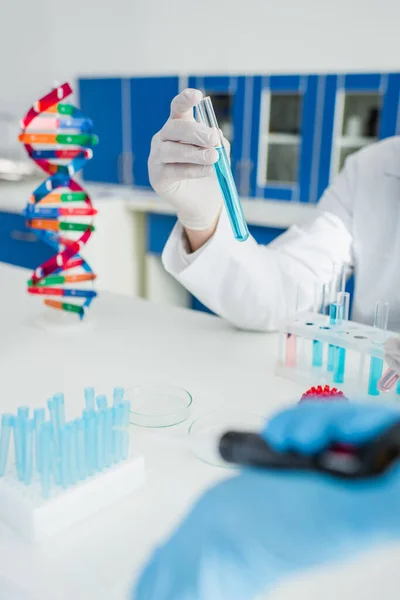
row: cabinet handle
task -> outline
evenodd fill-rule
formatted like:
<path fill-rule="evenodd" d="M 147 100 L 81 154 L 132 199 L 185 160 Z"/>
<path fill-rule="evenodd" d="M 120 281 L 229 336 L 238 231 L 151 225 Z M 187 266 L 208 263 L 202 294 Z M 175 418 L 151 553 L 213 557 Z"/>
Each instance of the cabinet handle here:
<path fill-rule="evenodd" d="M 37 236 L 34 233 L 30 232 L 26 232 L 18 230 L 11 230 L 10 235 L 11 238 L 17 241 L 20 241 L 32 243 L 36 243 L 38 240 Z"/>

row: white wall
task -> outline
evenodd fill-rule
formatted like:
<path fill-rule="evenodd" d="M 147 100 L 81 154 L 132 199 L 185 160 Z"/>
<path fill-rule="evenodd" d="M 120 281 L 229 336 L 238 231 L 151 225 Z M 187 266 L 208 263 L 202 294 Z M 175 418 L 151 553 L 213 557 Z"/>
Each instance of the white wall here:
<path fill-rule="evenodd" d="M 49 30 L 46 19 L 45 4 L 40 0 L 0 0 L 0 112 L 9 112 L 20 118 L 33 101 L 47 91 L 51 74 L 52 54 L 48 44 L 49 38 Z"/>
<path fill-rule="evenodd" d="M 55 54 L 56 65 L 60 78 L 70 77 L 77 72 L 102 74 L 121 73 L 125 74 L 193 72 L 285 72 L 353 70 L 400 70 L 400 2 L 395 0 L 239 0 L 115 0 L 100 2 L 96 0 L 69 0 L 63 19 L 52 26 L 53 43 L 68 30 L 73 32 L 74 50 L 58 43 Z M 50 14 L 56 14 L 61 9 L 53 0 L 44 0 Z M 77 43 L 80 35 L 83 41 Z"/>
<path fill-rule="evenodd" d="M 156 74 L 194 72 L 279 72 L 400 70 L 400 0 L 261 0 L 120 0 L 68 0 L 67 4 L 50 0 L 2 0 L 0 16 L 0 111 L 7 107 L 20 112 L 25 106 L 53 84 L 53 80 L 73 79 L 77 74 Z"/>

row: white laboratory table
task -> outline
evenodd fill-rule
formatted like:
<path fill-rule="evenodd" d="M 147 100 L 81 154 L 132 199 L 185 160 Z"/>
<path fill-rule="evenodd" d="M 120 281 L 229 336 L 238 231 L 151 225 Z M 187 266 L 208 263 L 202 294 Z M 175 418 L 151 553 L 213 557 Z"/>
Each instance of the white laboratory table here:
<path fill-rule="evenodd" d="M 37 327 L 34 320 L 46 308 L 25 292 L 26 271 L 0 264 L 1 297 L 0 312 L 0 374 L 2 411 L 14 410 L 19 405 L 42 406 L 51 393 L 65 391 L 67 413 L 73 417 L 82 409 L 83 387 L 93 385 L 100 391 L 110 392 L 113 385 L 130 386 L 148 380 L 164 381 L 185 387 L 194 397 L 192 419 L 170 430 L 185 432 L 195 416 L 218 409 L 246 408 L 259 414 L 267 414 L 298 396 L 300 390 L 295 384 L 275 378 L 272 373 L 277 351 L 277 337 L 235 331 L 218 318 L 183 309 L 155 306 L 145 301 L 104 293 L 93 304 L 92 325 L 74 333 L 48 332 Z M 24 585 L 37 600 L 122 600 L 136 572 L 148 554 L 187 509 L 194 497 L 210 483 L 228 474 L 225 470 L 206 465 L 187 451 L 151 443 L 158 430 L 147 430 L 131 426 L 131 438 L 134 451 L 145 455 L 148 480 L 147 486 L 135 496 L 51 542 L 33 549 L 24 544 L 3 526 L 0 527 L 0 574 Z"/>
<path fill-rule="evenodd" d="M 37 327 L 37 316 L 46 309 L 25 293 L 26 271 L 0 264 L 0 378 L 2 411 L 14 411 L 18 405 L 42 406 L 51 393 L 62 391 L 66 394 L 67 416 L 75 417 L 82 408 L 83 387 L 91 385 L 108 394 L 115 385 L 127 387 L 145 381 L 164 381 L 187 388 L 194 397 L 193 413 L 187 422 L 171 428 L 170 432 L 185 433 L 191 421 L 197 416 L 218 409 L 244 409 L 266 415 L 299 397 L 301 387 L 273 375 L 278 343 L 277 336 L 236 331 L 218 318 L 189 310 L 153 305 L 145 301 L 103 292 L 93 304 L 92 325 L 73 333 L 50 332 Z M 148 485 L 134 495 L 50 541 L 35 547 L 28 546 L 0 523 L 0 598 L 6 600 L 126 600 L 128 592 L 147 556 L 186 512 L 194 498 L 211 483 L 229 475 L 230 471 L 204 464 L 186 449 L 154 443 L 160 431 L 131 426 L 131 441 L 134 452 L 145 455 Z M 364 558 L 362 562 L 346 566 L 339 576 L 332 570 L 281 587 L 271 598 L 275 600 L 334 600 L 338 598 L 372 600 L 385 597 L 395 598 L 400 548 L 386 550 L 382 559 Z M 12 595 L 11 591 L 4 592 L 6 581 L 16 583 L 30 595 Z M 370 579 L 365 590 L 366 572 Z"/>

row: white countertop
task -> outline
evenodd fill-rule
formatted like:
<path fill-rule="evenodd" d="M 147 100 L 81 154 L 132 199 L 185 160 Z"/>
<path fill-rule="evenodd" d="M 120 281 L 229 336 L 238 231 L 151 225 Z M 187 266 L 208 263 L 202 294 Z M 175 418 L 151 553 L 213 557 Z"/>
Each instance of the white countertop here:
<path fill-rule="evenodd" d="M 301 203 L 254 199 L 243 199 L 242 202 L 245 215 L 249 224 L 278 228 L 287 228 L 294 224 L 302 224 L 313 218 L 316 213 L 316 205 L 310 205 Z M 128 210 L 135 212 L 152 212 L 171 215 L 175 214 L 173 209 L 153 192 L 149 190 L 141 190 L 121 185 L 92 184 L 88 182 L 83 183 L 91 194 L 92 198 L 97 205 L 102 202 L 116 199 L 124 201 Z M 33 190 L 42 180 L 36 182 L 12 183 L 0 183 L 0 211 L 20 212 L 24 209 Z"/>
<path fill-rule="evenodd" d="M 127 387 L 148 380 L 165 381 L 189 389 L 194 399 L 192 415 L 188 422 L 175 427 L 174 431 L 186 432 L 190 422 L 198 415 L 225 407 L 242 408 L 264 415 L 298 396 L 301 389 L 291 382 L 277 379 L 272 373 L 277 355 L 277 337 L 236 331 L 218 318 L 188 310 L 163 307 L 121 296 L 104 293 L 93 304 L 93 326 L 76 333 L 50 333 L 35 326 L 35 317 L 47 309 L 24 291 L 29 272 L 0 264 L 2 291 L 0 311 L 0 373 L 2 409 L 5 413 L 23 403 L 32 407 L 44 405 L 49 395 L 58 391 L 65 391 L 67 415 L 75 416 L 82 409 L 83 387 L 91 385 L 108 393 L 115 384 Z M 0 524 L 0 574 L 21 583 L 41 600 L 122 600 L 137 570 L 153 546 L 161 539 L 187 508 L 191 500 L 210 483 L 228 474 L 225 470 L 206 465 L 185 450 L 151 445 L 151 440 L 157 431 L 132 427 L 132 444 L 136 452 L 143 452 L 147 463 L 148 486 L 132 499 L 118 506 L 118 510 L 91 520 L 37 549 L 30 549 Z"/>
<path fill-rule="evenodd" d="M 236 331 L 218 318 L 188 310 L 153 305 L 147 302 L 103 292 L 93 304 L 92 325 L 74 332 L 48 332 L 36 326 L 36 317 L 48 309 L 25 293 L 25 282 L 30 272 L 0 264 L 0 378 L 2 411 L 14 411 L 18 405 L 43 406 L 50 394 L 61 391 L 65 392 L 67 417 L 75 417 L 82 409 L 84 387 L 94 385 L 97 392 L 109 393 L 114 385 L 127 387 L 149 380 L 165 381 L 188 389 L 193 394 L 193 413 L 188 421 L 168 431 L 185 433 L 190 422 L 199 415 L 219 409 L 244 409 L 265 415 L 298 398 L 303 390 L 296 384 L 273 375 L 278 343 L 277 336 Z M 127 592 L 147 556 L 184 514 L 193 499 L 209 484 L 233 472 L 204 464 L 185 449 L 154 444 L 158 431 L 131 426 L 131 439 L 134 453 L 143 454 L 146 461 L 148 484 L 140 492 L 47 543 L 31 548 L 0 523 L 0 598 L 3 578 L 16 582 L 30 594 L 27 600 L 127 600 Z M 337 600 L 337 598 L 375 600 L 382 597 L 395 598 L 398 590 L 398 565 L 400 550 L 389 548 L 380 563 L 374 555 L 344 566 L 339 573 L 332 566 L 326 572 L 314 571 L 282 586 L 268 598 L 272 600 Z M 12 596 L 7 592 L 7 600 L 25 600 L 25 596 Z"/>

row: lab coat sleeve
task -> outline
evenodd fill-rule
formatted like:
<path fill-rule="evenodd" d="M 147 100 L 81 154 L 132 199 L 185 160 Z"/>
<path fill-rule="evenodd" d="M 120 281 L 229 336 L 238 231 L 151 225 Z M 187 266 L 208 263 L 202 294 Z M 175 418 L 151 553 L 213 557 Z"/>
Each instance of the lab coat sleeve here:
<path fill-rule="evenodd" d="M 289 311 L 293 310 L 296 292 L 299 296 L 299 309 L 303 310 L 312 307 L 315 282 L 330 282 L 334 264 L 351 263 L 352 229 L 352 210 L 357 168 L 357 160 L 351 157 L 336 181 L 325 193 L 320 203 L 316 219 L 303 227 L 293 226 L 268 246 L 259 245 L 252 237 L 241 243 L 234 240 L 227 215 L 223 210 L 215 235 L 203 247 L 191 255 L 185 247 L 184 232 L 179 222 L 175 227 L 165 247 L 162 258 L 166 270 L 170 273 L 197 298 L 214 312 L 239 328 L 260 331 L 276 330 Z"/>

